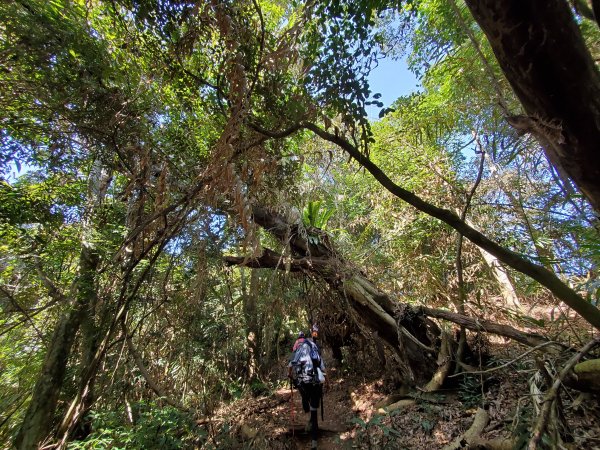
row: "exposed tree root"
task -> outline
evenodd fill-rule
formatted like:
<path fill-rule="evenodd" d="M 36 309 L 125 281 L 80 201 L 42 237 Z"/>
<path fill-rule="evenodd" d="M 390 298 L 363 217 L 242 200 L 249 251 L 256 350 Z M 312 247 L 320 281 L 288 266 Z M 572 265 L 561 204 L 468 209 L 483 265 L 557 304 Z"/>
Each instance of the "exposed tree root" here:
<path fill-rule="evenodd" d="M 510 438 L 498 438 L 487 440 L 479 438 L 475 438 L 472 442 L 470 448 L 476 449 L 495 450 L 514 450 L 517 443 L 516 439 Z"/>
<path fill-rule="evenodd" d="M 476 413 L 474 420 L 470 428 L 462 435 L 458 437 L 449 445 L 445 446 L 443 450 L 455 450 L 463 448 L 471 448 L 475 441 L 480 435 L 486 426 L 489 420 L 489 415 L 483 408 L 479 408 Z"/>
<path fill-rule="evenodd" d="M 417 401 L 413 399 L 403 399 L 385 407 L 381 408 L 378 409 L 378 413 L 384 415 L 384 414 L 388 414 L 393 411 L 399 409 L 406 408 L 406 407 L 414 405 Z"/>
<path fill-rule="evenodd" d="M 447 332 L 442 332 L 442 337 L 437 360 L 438 368 L 431 379 L 423 389 L 426 392 L 432 392 L 441 388 L 450 370 L 452 363 L 450 344 L 450 338 Z"/>

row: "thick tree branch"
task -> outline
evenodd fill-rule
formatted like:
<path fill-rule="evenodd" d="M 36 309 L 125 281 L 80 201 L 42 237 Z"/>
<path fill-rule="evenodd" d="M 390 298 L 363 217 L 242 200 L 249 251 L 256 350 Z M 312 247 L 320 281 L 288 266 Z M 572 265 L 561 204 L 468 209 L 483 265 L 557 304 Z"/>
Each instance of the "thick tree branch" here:
<path fill-rule="evenodd" d="M 474 331 L 480 331 L 495 334 L 509 338 L 528 346 L 533 347 L 547 345 L 548 340 L 542 336 L 537 334 L 522 332 L 510 326 L 496 323 L 486 320 L 474 318 L 444 310 L 420 307 L 420 312 L 429 317 L 451 321 L 452 322 Z M 566 347 L 556 343 L 549 346 L 556 352 L 564 350 Z"/>
<path fill-rule="evenodd" d="M 335 144 L 344 150 L 379 181 L 389 192 L 420 210 L 446 223 L 475 244 L 484 249 L 504 263 L 516 270 L 529 276 L 550 290 L 554 295 L 576 311 L 587 321 L 600 330 L 600 310 L 584 299 L 564 283 L 554 274 L 548 270 L 529 261 L 520 255 L 501 246 L 467 224 L 451 211 L 432 205 L 411 192 L 394 183 L 383 171 L 357 148 L 343 137 L 330 133 L 311 123 L 305 123 L 304 127 L 312 131 L 323 139 Z"/>
<path fill-rule="evenodd" d="M 416 311 L 426 317 L 450 321 L 471 330 L 495 334 L 509 338 L 530 347 L 539 347 L 538 351 L 547 346 L 551 352 L 558 353 L 568 348 L 558 343 L 552 343 L 542 336 L 537 334 L 524 332 L 510 326 L 443 310 L 424 307 L 418 307 Z M 372 288 L 368 290 L 364 287 L 368 284 L 357 277 L 343 281 L 346 292 L 356 299 L 365 299 L 379 296 L 378 306 L 370 305 L 371 309 L 380 309 L 379 317 L 381 321 L 374 326 L 383 328 L 395 326 L 393 316 L 396 310 L 415 311 L 412 306 L 404 304 L 398 304 L 394 305 L 390 298 Z M 285 265 L 280 262 L 281 254 L 265 248 L 263 255 L 255 258 L 247 258 L 235 256 L 225 256 L 224 259 L 227 265 L 242 265 L 246 267 L 285 270 Z M 334 270 L 333 267 L 340 267 L 340 263 L 330 258 L 292 258 L 289 262 L 290 271 L 299 271 L 322 274 L 340 274 L 342 270 Z M 386 310 L 392 306 L 391 314 Z M 386 331 L 382 330 L 381 334 L 385 337 Z M 366 300 L 362 303 L 367 307 Z M 397 343 L 397 339 L 393 342 Z"/>

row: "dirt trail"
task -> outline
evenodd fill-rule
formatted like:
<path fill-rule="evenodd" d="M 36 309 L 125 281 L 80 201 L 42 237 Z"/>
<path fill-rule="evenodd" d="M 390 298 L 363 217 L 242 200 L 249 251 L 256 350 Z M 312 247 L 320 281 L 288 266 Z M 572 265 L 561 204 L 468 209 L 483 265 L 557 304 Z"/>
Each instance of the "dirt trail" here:
<path fill-rule="evenodd" d="M 347 389 L 341 380 L 338 379 L 330 383 L 324 395 L 324 420 L 321 420 L 320 409 L 318 413 L 319 423 L 318 448 L 322 450 L 339 449 L 349 446 L 349 432 L 353 426 L 349 419 L 355 416 Z M 284 421 L 284 425 L 288 428 L 286 435 L 299 448 L 310 448 L 310 434 L 305 429 L 310 415 L 302 410 L 301 398 L 298 391 L 293 390 L 293 403 L 289 402 L 291 394 L 290 389 L 276 391 L 276 395 L 286 399 L 282 413 L 276 419 Z"/>
<path fill-rule="evenodd" d="M 289 387 L 276 390 L 270 397 L 245 400 L 243 409 L 228 412 L 235 417 L 240 429 L 242 423 L 249 437 L 243 440 L 253 448 L 286 449 L 310 449 L 310 433 L 305 430 L 310 415 L 303 411 L 299 392 L 295 389 L 291 392 Z M 324 420 L 321 420 L 321 411 L 318 412 L 319 422 L 318 449 L 325 450 L 353 448 L 353 431 L 357 425 L 350 420 L 358 416 L 367 417 L 372 413 L 372 405 L 381 399 L 384 395 L 376 393 L 374 389 L 365 388 L 365 380 L 343 377 L 334 369 L 329 369 L 328 375 L 331 379 L 324 394 Z M 293 394 L 293 402 L 289 401 Z"/>
<path fill-rule="evenodd" d="M 424 450 L 441 449 L 466 431 L 473 422 L 477 408 L 484 404 L 490 419 L 481 436 L 485 439 L 526 438 L 532 412 L 530 388 L 533 367 L 529 365 L 494 372 L 486 379 L 483 397 L 479 377 L 471 377 L 428 398 L 421 398 L 412 405 L 384 416 L 377 415 L 377 404 L 390 393 L 381 378 L 348 377 L 340 370 L 328 369 L 329 388 L 324 395 L 324 421 L 319 420 L 320 432 L 318 440 L 318 450 L 377 448 Z M 264 397 L 240 399 L 221 413 L 222 422 L 232 424 L 236 443 L 229 448 L 291 450 L 310 448 L 310 435 L 304 429 L 310 415 L 303 412 L 299 392 L 294 390 L 292 403 L 290 388 L 282 388 Z M 576 406 L 578 393 L 572 392 L 562 398 L 573 441 L 566 448 L 600 449 L 600 408 L 597 402 L 588 400 Z M 492 349 L 498 363 L 512 359 L 523 350 L 513 345 L 496 344 Z"/>

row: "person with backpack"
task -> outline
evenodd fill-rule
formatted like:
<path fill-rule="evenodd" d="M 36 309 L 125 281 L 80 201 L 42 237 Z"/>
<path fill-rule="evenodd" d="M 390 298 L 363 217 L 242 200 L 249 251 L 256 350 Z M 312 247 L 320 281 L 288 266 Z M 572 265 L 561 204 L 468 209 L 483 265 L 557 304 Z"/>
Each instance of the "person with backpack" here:
<path fill-rule="evenodd" d="M 302 331 L 300 331 L 298 335 L 298 337 L 293 346 L 292 351 L 295 352 L 300 345 L 305 341 L 305 333 Z"/>
<path fill-rule="evenodd" d="M 325 365 L 319 348 L 316 342 L 318 335 L 318 328 L 315 323 L 311 329 L 311 334 L 309 338 L 305 338 L 298 346 L 292 355 L 288 367 L 288 376 L 292 381 L 293 386 L 297 388 L 301 395 L 304 412 L 310 412 L 310 419 L 307 426 L 311 434 L 311 449 L 317 449 L 318 417 L 317 412 L 320 404 L 321 406 L 321 414 L 323 420 L 323 409 L 322 398 L 326 372 Z"/>

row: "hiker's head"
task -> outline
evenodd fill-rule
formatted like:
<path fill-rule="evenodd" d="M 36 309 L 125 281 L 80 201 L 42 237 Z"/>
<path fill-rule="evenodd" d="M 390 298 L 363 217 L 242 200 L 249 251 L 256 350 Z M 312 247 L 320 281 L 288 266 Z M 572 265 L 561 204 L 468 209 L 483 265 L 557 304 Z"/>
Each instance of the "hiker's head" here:
<path fill-rule="evenodd" d="M 311 330 L 311 335 L 313 339 L 318 337 L 318 334 L 319 330 L 316 324 L 313 324 Z"/>
<path fill-rule="evenodd" d="M 303 338 L 305 337 L 305 333 L 302 331 L 301 330 L 298 334 L 298 338 Z"/>

